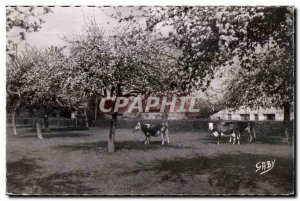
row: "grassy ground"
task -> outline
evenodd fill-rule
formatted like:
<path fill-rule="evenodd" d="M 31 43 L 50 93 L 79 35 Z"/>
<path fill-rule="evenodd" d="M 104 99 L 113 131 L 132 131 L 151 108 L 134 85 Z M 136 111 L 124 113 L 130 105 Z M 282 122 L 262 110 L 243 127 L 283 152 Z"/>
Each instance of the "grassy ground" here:
<path fill-rule="evenodd" d="M 213 195 L 220 194 L 289 194 L 294 192 L 293 179 L 293 147 L 289 145 L 272 144 L 260 141 L 250 144 L 243 141 L 240 146 L 234 146 L 224 142 L 217 146 L 214 138 L 207 133 L 186 132 L 182 133 L 170 133 L 170 145 L 161 146 L 160 138 L 153 138 L 149 146 L 143 144 L 144 138 L 141 133 L 133 133 L 129 130 L 117 130 L 116 141 L 117 152 L 113 153 L 106 153 L 106 141 L 108 130 L 90 130 L 53 132 L 44 135 L 45 139 L 41 141 L 37 140 L 34 133 L 28 129 L 22 128 L 18 137 L 12 136 L 11 128 L 7 128 L 7 192 L 14 194 L 82 194 L 129 195 L 144 194 L 148 195 L 197 194 Z M 261 175 L 257 174 L 255 166 L 257 162 L 276 159 L 275 167 L 268 173 Z"/>

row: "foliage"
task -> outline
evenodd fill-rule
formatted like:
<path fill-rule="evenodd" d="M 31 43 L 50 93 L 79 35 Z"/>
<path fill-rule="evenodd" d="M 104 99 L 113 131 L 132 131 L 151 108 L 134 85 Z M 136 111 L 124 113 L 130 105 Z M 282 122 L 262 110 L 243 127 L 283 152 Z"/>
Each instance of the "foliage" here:
<path fill-rule="evenodd" d="M 294 11 L 292 7 L 242 7 L 238 6 L 220 7 L 197 7 L 178 6 L 174 7 L 141 7 L 139 15 L 131 14 L 120 19 L 127 21 L 131 21 L 137 19 L 144 19 L 146 25 L 144 29 L 154 32 L 168 32 L 168 34 L 159 34 L 166 40 L 174 44 L 182 53 L 178 60 L 178 65 L 181 76 L 186 77 L 186 83 L 185 88 L 188 91 L 201 89 L 205 91 L 214 77 L 217 70 L 221 67 L 233 67 L 237 59 L 240 67 L 239 73 L 234 73 L 235 78 L 228 84 L 227 104 L 234 107 L 238 107 L 242 105 L 257 106 L 271 105 L 277 107 L 282 107 L 282 102 L 291 102 L 293 99 L 293 64 L 294 58 L 293 54 L 294 50 Z M 286 61 L 281 60 L 286 57 Z M 270 69 L 270 65 L 275 65 L 271 68 Z M 239 85 L 236 83 L 244 83 Z"/>
<path fill-rule="evenodd" d="M 85 100 L 96 95 L 103 97 L 110 96 L 129 96 L 148 93 L 157 94 L 187 94 L 199 90 L 205 91 L 209 87 L 211 80 L 215 78 L 215 73 L 220 67 L 232 68 L 232 79 L 227 82 L 226 102 L 227 106 L 236 108 L 242 105 L 253 107 L 264 106 L 282 107 L 284 103 L 293 101 L 294 32 L 293 7 L 241 7 L 237 6 L 223 7 L 195 7 L 177 6 L 175 7 L 141 7 L 134 12 L 124 15 L 118 13 L 112 17 L 117 18 L 120 25 L 113 34 L 106 34 L 97 24 L 93 18 L 85 25 L 82 34 L 67 39 L 70 46 L 70 55 L 68 59 L 63 56 L 59 49 L 51 48 L 44 50 L 26 50 L 28 55 L 12 58 L 8 64 L 8 90 L 16 92 L 17 89 L 32 96 L 31 104 L 40 103 L 44 104 L 57 100 L 72 107 L 80 107 Z M 7 32 L 17 29 L 24 30 L 18 35 L 21 41 L 26 39 L 25 32 L 38 31 L 43 20 L 39 16 L 50 12 L 49 8 L 21 7 L 7 7 Z"/>
<path fill-rule="evenodd" d="M 29 48 L 19 54 L 16 58 L 10 60 L 7 65 L 7 88 L 8 94 L 7 98 L 10 99 L 14 98 L 14 92 L 18 92 L 19 96 L 18 98 L 22 100 L 23 105 L 29 106 L 40 107 L 44 107 L 54 103 L 59 96 L 61 87 L 61 83 L 67 78 L 65 73 L 68 67 L 66 57 L 61 53 L 62 49 L 57 47 L 50 47 L 45 49 Z M 8 107 L 14 104 L 9 102 L 8 102 Z"/>
<path fill-rule="evenodd" d="M 96 94 L 101 97 L 114 96 L 125 96 L 125 97 L 148 93 L 156 94 L 171 91 L 170 82 L 173 78 L 176 82 L 177 77 L 173 76 L 176 69 L 176 60 L 172 57 L 167 57 L 173 50 L 163 43 L 158 40 L 154 36 L 138 27 L 124 28 L 122 30 L 116 30 L 116 34 L 108 36 L 97 25 L 93 20 L 86 25 L 84 34 L 78 36 L 67 40 L 70 44 L 70 61 L 72 65 L 74 74 L 69 78 L 69 88 L 79 87 L 84 94 L 80 96 L 90 97 Z"/>
<path fill-rule="evenodd" d="M 257 56 L 256 59 L 251 62 L 251 71 L 247 70 L 244 68 L 240 68 L 232 75 L 233 77 L 227 84 L 225 98 L 225 102 L 229 107 L 236 108 L 242 105 L 250 106 L 250 108 L 267 107 L 283 108 L 284 103 L 291 103 L 293 100 L 294 88 L 294 78 L 293 59 L 287 59 L 291 56 L 286 54 L 285 50 L 279 49 L 274 49 L 266 54 Z"/>
<path fill-rule="evenodd" d="M 26 40 L 26 33 L 35 32 L 39 31 L 41 28 L 41 24 L 45 23 L 41 16 L 50 12 L 53 12 L 47 7 L 37 7 L 31 6 L 27 7 L 11 6 L 7 6 L 6 9 L 6 23 L 7 41 L 6 50 L 7 54 L 11 57 L 16 57 L 17 47 L 19 43 L 25 40 Z"/>
<path fill-rule="evenodd" d="M 265 8 L 263 16 L 255 18 L 249 27 L 247 36 L 252 43 L 252 47 L 244 50 L 245 54 L 242 58 L 240 55 L 240 63 L 238 67 L 232 75 L 233 79 L 229 80 L 227 84 L 227 91 L 225 95 L 225 101 L 228 106 L 235 108 L 244 105 L 254 108 L 261 107 L 272 107 L 281 108 L 285 107 L 288 110 L 294 99 L 294 87 L 295 83 L 294 78 L 294 39 L 293 10 L 287 7 L 281 7 L 279 8 Z"/>

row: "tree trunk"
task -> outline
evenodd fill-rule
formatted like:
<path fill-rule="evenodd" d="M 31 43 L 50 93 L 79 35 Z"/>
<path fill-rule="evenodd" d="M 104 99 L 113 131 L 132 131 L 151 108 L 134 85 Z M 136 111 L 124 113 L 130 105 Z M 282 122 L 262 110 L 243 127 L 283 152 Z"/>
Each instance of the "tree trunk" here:
<path fill-rule="evenodd" d="M 16 113 L 17 109 L 21 103 L 21 94 L 19 89 L 17 93 L 18 94 L 18 98 L 19 98 L 16 103 L 15 107 L 13 108 L 12 115 L 12 122 L 13 134 L 16 135 L 17 135 L 16 122 Z"/>
<path fill-rule="evenodd" d="M 43 116 L 45 128 L 46 133 L 47 132 L 49 132 L 49 119 L 47 114 Z"/>
<path fill-rule="evenodd" d="M 290 111 L 291 107 L 290 103 L 284 103 L 283 107 L 284 109 L 284 135 L 282 141 L 283 143 L 288 144 L 289 144 L 289 129 L 290 115 Z"/>
<path fill-rule="evenodd" d="M 32 120 L 30 120 L 31 122 L 31 126 L 34 131 L 35 129 L 35 124 L 34 117 L 32 115 L 30 119 Z"/>
<path fill-rule="evenodd" d="M 116 124 L 117 118 L 117 114 L 113 114 L 112 116 L 110 130 L 108 138 L 108 152 L 114 152 L 115 150 L 115 134 Z"/>
<path fill-rule="evenodd" d="M 86 128 L 89 128 L 88 118 L 87 113 L 87 109 L 85 109 L 84 112 L 85 120 Z"/>
<path fill-rule="evenodd" d="M 20 104 L 20 99 L 15 106 L 12 112 L 12 126 L 14 135 L 17 135 L 16 122 L 16 114 L 17 108 L 18 108 Z"/>
<path fill-rule="evenodd" d="M 43 138 L 41 130 L 40 120 L 39 118 L 36 122 L 37 136 L 38 139 L 43 140 Z"/>
<path fill-rule="evenodd" d="M 98 110 L 97 105 L 98 101 L 96 96 L 95 100 L 95 104 L 94 115 L 94 120 L 97 120 L 97 108 Z"/>
<path fill-rule="evenodd" d="M 17 135 L 16 122 L 16 118 L 15 120 L 16 114 L 16 110 L 13 110 L 12 113 L 12 122 L 13 134 L 16 135 Z"/>
<path fill-rule="evenodd" d="M 108 152 L 114 152 L 115 150 L 115 134 L 117 118 L 117 113 L 113 113 L 112 115 L 111 124 L 110 130 L 108 138 Z M 121 95 L 121 85 L 119 84 L 118 83 L 115 98 L 116 101 L 117 99 L 117 97 Z M 114 111 L 116 104 L 115 100 L 112 109 L 112 111 Z M 110 95 L 111 94 L 112 96 L 113 94 L 114 89 L 112 87 Z"/>

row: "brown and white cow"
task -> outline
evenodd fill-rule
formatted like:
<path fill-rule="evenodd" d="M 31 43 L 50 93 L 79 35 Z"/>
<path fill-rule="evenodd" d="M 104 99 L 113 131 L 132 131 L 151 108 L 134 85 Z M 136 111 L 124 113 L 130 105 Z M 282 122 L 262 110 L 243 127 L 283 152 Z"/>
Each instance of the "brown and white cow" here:
<path fill-rule="evenodd" d="M 168 129 L 168 125 L 166 124 L 155 124 L 157 125 L 149 124 L 142 124 L 139 122 L 138 122 L 135 128 L 135 130 L 140 130 L 142 131 L 146 138 L 145 140 L 145 144 L 149 144 L 150 142 L 150 137 L 157 137 L 161 136 L 162 138 L 162 145 L 164 145 L 166 139 L 168 144 L 169 144 L 169 138 Z"/>

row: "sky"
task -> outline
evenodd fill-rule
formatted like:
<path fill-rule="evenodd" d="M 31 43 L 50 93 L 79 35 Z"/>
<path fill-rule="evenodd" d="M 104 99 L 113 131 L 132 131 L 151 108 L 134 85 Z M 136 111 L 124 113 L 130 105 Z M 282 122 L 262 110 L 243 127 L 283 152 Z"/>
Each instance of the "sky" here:
<path fill-rule="evenodd" d="M 40 16 L 45 22 L 42 27 L 38 32 L 26 33 L 26 42 L 22 42 L 20 49 L 24 48 L 27 42 L 30 46 L 34 46 L 42 48 L 44 47 L 48 47 L 52 45 L 57 46 L 63 46 L 67 43 L 64 41 L 64 37 L 70 38 L 72 35 L 82 33 L 82 27 L 89 18 L 94 17 L 98 25 L 104 29 L 106 33 L 110 33 L 114 31 L 114 27 L 118 24 L 117 20 L 111 17 L 111 14 L 116 14 L 116 10 L 112 7 L 55 7 L 51 8 L 53 12 Z M 211 97 L 216 97 L 216 101 L 222 96 L 219 92 L 222 87 L 222 83 L 225 78 L 221 79 L 220 78 L 214 79 L 211 83 L 211 88 L 207 90 Z M 131 7 L 122 7 L 118 8 L 123 14 L 127 14 L 131 12 L 131 10 L 136 9 Z M 13 30 L 6 34 L 9 36 L 18 35 L 19 30 Z M 201 92 L 196 92 L 197 96 L 204 98 L 208 97 Z"/>
<path fill-rule="evenodd" d="M 73 34 L 77 34 L 82 32 L 82 26 L 86 23 L 84 22 L 94 15 L 96 21 L 98 25 L 102 27 L 107 31 L 112 31 L 114 25 L 116 25 L 116 20 L 108 15 L 112 14 L 116 12 L 110 7 L 100 7 L 102 8 L 94 7 L 55 7 L 50 9 L 54 12 L 52 12 L 41 16 L 45 21 L 41 29 L 37 32 L 28 33 L 26 36 L 27 43 L 33 46 L 42 47 L 46 47 L 52 45 L 61 45 L 65 44 L 63 37 L 69 37 Z M 17 30 L 13 30 L 7 35 L 14 35 L 20 31 Z M 106 23 L 109 21 L 109 24 Z"/>

